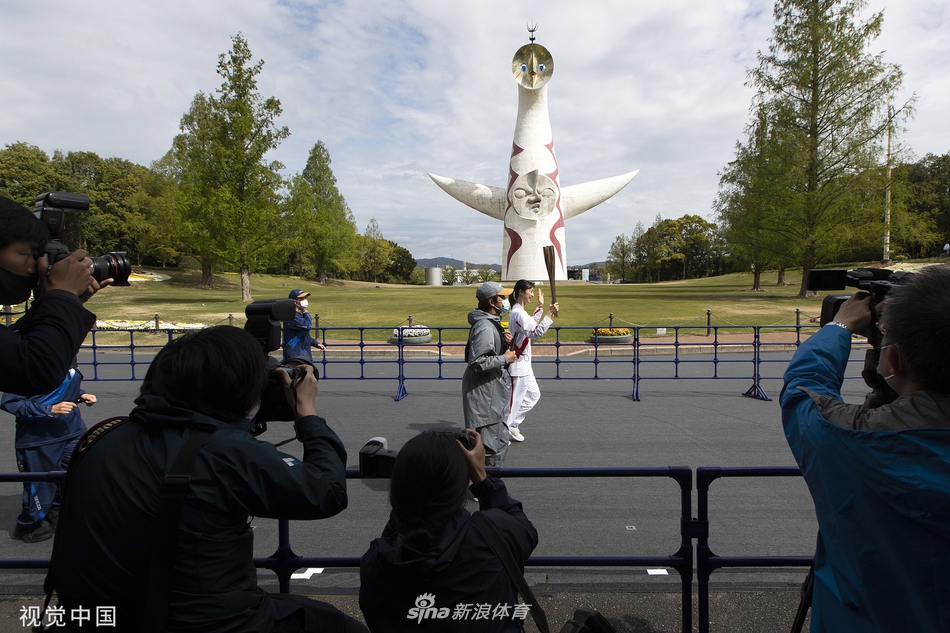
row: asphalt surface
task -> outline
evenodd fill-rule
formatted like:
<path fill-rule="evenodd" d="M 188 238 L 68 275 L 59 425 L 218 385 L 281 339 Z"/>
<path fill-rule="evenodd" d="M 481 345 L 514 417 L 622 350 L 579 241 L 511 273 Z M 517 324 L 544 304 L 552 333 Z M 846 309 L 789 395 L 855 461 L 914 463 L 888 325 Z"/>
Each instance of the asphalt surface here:
<path fill-rule="evenodd" d="M 540 467 L 785 466 L 796 465 L 782 433 L 777 399 L 782 382 L 771 378 L 760 381 L 771 402 L 741 396 L 751 385 L 752 365 L 743 358 L 730 366 L 728 355 L 720 355 L 714 380 L 712 357 L 696 355 L 687 362 L 641 365 L 640 401 L 631 398 L 630 361 L 598 365 L 598 379 L 571 380 L 591 376 L 591 364 L 537 364 L 543 397 L 522 428 L 527 441 L 510 446 L 506 468 Z M 668 556 L 679 548 L 680 492 L 674 481 L 664 478 L 528 478 L 505 477 L 511 494 L 520 501 L 541 535 L 536 556 Z M 374 365 L 328 365 L 316 406 L 347 446 L 350 467 L 356 467 L 358 450 L 370 438 L 383 435 L 395 449 L 421 430 L 462 425 L 460 380 L 461 364 L 443 365 L 444 380 L 425 380 L 411 376 L 433 376 L 430 364 L 406 367 L 408 396 L 397 402 L 393 363 Z M 817 527 L 810 498 L 800 477 L 717 479 L 710 493 L 710 547 L 717 555 L 812 555 Z M 623 631 L 676 631 L 680 621 L 679 576 L 673 569 L 530 567 L 526 577 L 553 613 L 551 623 L 564 622 L 572 605 L 587 604 L 605 611 Z M 801 568 L 720 569 L 711 576 L 711 630 L 762 631 L 789 629 L 804 572 Z M 359 557 L 384 526 L 389 513 L 385 480 L 350 480 L 348 510 L 329 520 L 291 523 L 291 544 L 298 555 Z M 0 573 L 0 631 L 24 629 L 19 619 L 23 605 L 38 604 L 44 571 L 2 569 Z M 293 593 L 329 596 L 354 615 L 358 578 L 356 569 L 328 568 L 291 581 Z M 4 483 L 0 485 L 0 517 L 7 517 L 8 538 L 0 538 L 0 559 L 40 559 L 49 557 L 52 541 L 30 545 L 10 538 L 21 501 L 21 483 Z M 84 388 L 98 397 L 99 403 L 83 412 L 87 424 L 131 410 L 140 382 L 85 381 Z M 277 521 L 255 519 L 255 556 L 269 556 L 277 548 Z M 12 427 L 0 437 L 0 472 L 16 472 L 11 415 L 0 414 Z M 290 423 L 276 422 L 260 439 L 277 442 L 293 436 Z M 764 376 L 779 376 L 791 353 L 770 353 Z M 845 381 L 844 400 L 859 403 L 867 389 L 859 379 Z M 263 587 L 277 591 L 276 576 L 263 570 L 258 578 Z M 848 375 L 857 375 L 864 352 L 855 351 Z M 303 454 L 295 441 L 281 448 L 292 455 Z M 334 379 L 360 372 L 373 380 Z M 100 375 L 128 370 L 100 366 Z M 690 514 L 696 516 L 696 494 L 693 490 Z M 558 371 L 563 379 L 544 379 Z"/>

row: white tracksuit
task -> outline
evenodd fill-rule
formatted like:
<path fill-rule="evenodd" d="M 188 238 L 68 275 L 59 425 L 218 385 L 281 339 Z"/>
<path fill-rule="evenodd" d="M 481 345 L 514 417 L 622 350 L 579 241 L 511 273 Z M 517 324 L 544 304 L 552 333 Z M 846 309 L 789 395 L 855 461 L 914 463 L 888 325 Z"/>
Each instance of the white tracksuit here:
<path fill-rule="evenodd" d="M 553 322 L 549 316 L 543 315 L 540 305 L 530 316 L 520 304 L 513 303 L 509 316 L 509 330 L 513 337 L 511 349 L 516 352 L 517 358 L 508 368 L 511 382 L 510 398 L 506 413 L 508 428 L 516 428 L 522 423 L 527 413 L 536 405 L 540 398 L 540 390 L 531 366 L 531 341 L 543 336 Z"/>

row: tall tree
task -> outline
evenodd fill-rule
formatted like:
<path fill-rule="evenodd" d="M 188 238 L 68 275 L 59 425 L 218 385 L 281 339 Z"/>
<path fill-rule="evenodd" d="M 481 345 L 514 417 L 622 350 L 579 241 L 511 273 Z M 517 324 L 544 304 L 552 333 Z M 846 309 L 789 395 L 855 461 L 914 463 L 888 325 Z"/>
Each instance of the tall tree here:
<path fill-rule="evenodd" d="M 385 272 L 386 281 L 390 283 L 409 283 L 410 277 L 413 271 L 416 267 L 416 261 L 408 250 L 392 241 L 387 241 L 390 247 L 389 260 L 389 264 Z"/>
<path fill-rule="evenodd" d="M 6 146 L 0 153 L 0 194 L 32 209 L 36 195 L 60 188 L 62 184 L 47 154 L 38 147 L 20 141 Z"/>
<path fill-rule="evenodd" d="M 622 234 L 616 237 L 609 250 L 606 263 L 608 271 L 619 280 L 625 280 L 630 279 L 633 268 L 634 248 L 634 241 Z"/>
<path fill-rule="evenodd" d="M 219 56 L 217 71 L 223 82 L 213 96 L 198 94 L 181 122 L 181 134 L 175 139 L 173 150 L 181 164 L 182 183 L 185 190 L 183 209 L 192 226 L 195 240 L 205 242 L 203 259 L 222 260 L 240 271 L 243 301 L 251 301 L 250 272 L 273 259 L 283 237 L 278 206 L 278 190 L 283 184 L 280 174 L 283 165 L 276 161 L 268 162 L 264 157 L 290 135 L 287 127 L 277 127 L 276 120 L 282 112 L 279 99 L 259 95 L 256 79 L 263 67 L 263 60 L 254 62 L 247 42 L 240 33 L 233 37 L 231 52 Z"/>
<path fill-rule="evenodd" d="M 737 261 L 753 270 L 753 293 L 762 291 L 761 272 L 777 261 L 786 250 L 783 233 L 791 182 L 784 180 L 789 168 L 781 141 L 771 130 L 769 120 L 763 108 L 757 108 L 756 115 L 747 128 L 748 143 L 737 143 L 735 160 L 729 163 L 720 175 L 720 189 L 715 206 L 719 218 L 723 226 L 723 235 Z"/>
<path fill-rule="evenodd" d="M 771 127 L 785 143 L 790 161 L 788 174 L 792 181 L 783 225 L 775 227 L 804 271 L 800 297 L 806 294 L 807 273 L 813 266 L 834 256 L 840 245 L 874 232 L 879 223 L 860 202 L 857 191 L 869 184 L 860 176 L 880 164 L 881 142 L 889 128 L 885 109 L 901 86 L 902 72 L 898 66 L 885 63 L 881 54 L 868 54 L 867 48 L 880 33 L 884 13 L 876 13 L 864 22 L 858 19 L 866 0 L 777 0 L 774 6 L 775 25 L 768 53 L 758 52 L 759 68 L 750 71 L 750 83 L 758 89 L 757 102 L 767 117 Z"/>
<path fill-rule="evenodd" d="M 327 271 L 332 270 L 339 271 L 353 267 L 356 251 L 356 226 L 351 212 L 337 187 L 335 178 L 330 167 L 330 155 L 322 141 L 318 141 L 311 149 L 307 162 L 302 172 L 292 178 L 286 208 L 292 229 L 291 246 L 298 254 L 299 258 L 312 264 L 322 285 L 326 283 Z"/>
<path fill-rule="evenodd" d="M 362 237 L 362 263 L 366 279 L 377 283 L 380 277 L 390 265 L 390 255 L 391 247 L 389 242 L 385 239 L 376 219 L 371 218 Z"/>

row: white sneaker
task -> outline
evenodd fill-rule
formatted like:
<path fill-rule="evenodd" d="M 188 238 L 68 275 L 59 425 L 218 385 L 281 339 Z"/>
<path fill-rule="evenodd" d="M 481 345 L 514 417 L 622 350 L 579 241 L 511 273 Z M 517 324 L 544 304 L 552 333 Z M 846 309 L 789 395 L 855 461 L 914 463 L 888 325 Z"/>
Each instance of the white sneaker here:
<path fill-rule="evenodd" d="M 518 442 L 522 442 L 525 439 L 522 433 L 518 429 L 518 427 L 510 427 L 509 430 L 511 439 Z"/>

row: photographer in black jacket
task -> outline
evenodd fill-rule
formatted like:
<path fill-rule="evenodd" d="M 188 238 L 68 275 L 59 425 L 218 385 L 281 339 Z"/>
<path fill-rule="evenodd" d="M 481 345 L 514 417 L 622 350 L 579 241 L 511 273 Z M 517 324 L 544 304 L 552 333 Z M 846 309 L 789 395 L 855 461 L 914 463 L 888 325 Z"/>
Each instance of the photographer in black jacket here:
<path fill-rule="evenodd" d="M 192 332 L 166 345 L 152 361 L 129 420 L 101 433 L 92 428 L 75 449 L 65 487 L 46 589 L 54 587 L 67 616 L 78 608 L 115 607 L 115 628 L 133 631 L 153 630 L 219 632 L 366 631 L 362 625 L 328 605 L 288 594 L 269 594 L 258 587 L 253 557 L 253 517 L 304 520 L 332 517 L 346 508 L 345 449 L 338 437 L 315 412 L 317 380 L 308 366 L 294 385 L 288 372 L 278 368 L 289 404 L 296 413 L 296 438 L 304 445 L 302 462 L 251 435 L 252 423 L 269 377 L 259 341 L 245 330 L 225 325 Z M 176 528 L 159 530 L 164 480 L 194 438 L 202 431 L 211 433 L 199 445 L 181 501 L 173 552 L 166 560 L 155 560 L 151 551 L 169 542 L 162 538 Z M 166 627 L 147 618 L 149 599 L 164 591 L 168 594 Z M 155 572 L 167 571 L 167 580 L 153 585 Z"/>
<path fill-rule="evenodd" d="M 51 392 L 60 385 L 87 334 L 95 323 L 95 315 L 83 308 L 81 297 L 87 298 L 112 281 L 106 279 L 100 284 L 92 276 L 91 260 L 86 258 L 84 250 L 77 250 L 50 267 L 43 251 L 49 236 L 46 227 L 24 207 L 7 198 L 0 198 L 0 305 L 15 305 L 26 302 L 41 279 L 45 280 L 45 292 L 35 299 L 32 306 L 13 328 L 0 325 L 0 391 L 14 393 L 28 397 Z"/>

